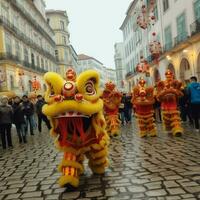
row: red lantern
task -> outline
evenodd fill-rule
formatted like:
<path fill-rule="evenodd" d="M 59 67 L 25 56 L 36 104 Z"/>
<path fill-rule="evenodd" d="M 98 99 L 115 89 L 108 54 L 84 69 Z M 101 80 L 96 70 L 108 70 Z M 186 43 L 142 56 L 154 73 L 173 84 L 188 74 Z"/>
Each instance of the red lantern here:
<path fill-rule="evenodd" d="M 136 67 L 136 71 L 140 73 L 148 73 L 149 72 L 149 68 L 150 68 L 147 60 L 144 59 L 142 55 L 140 58 L 140 63 L 138 63 Z"/>
<path fill-rule="evenodd" d="M 155 23 L 156 17 L 154 15 L 154 4 L 155 4 L 154 0 L 151 0 L 150 3 L 149 8 L 148 10 L 146 6 L 144 3 L 141 7 L 141 9 L 138 15 L 137 19 L 137 23 L 139 27 L 143 29 L 147 29 L 148 26 L 156 24 Z"/>
<path fill-rule="evenodd" d="M 156 34 L 155 32 L 152 34 L 154 38 L 152 42 L 150 42 L 149 46 L 149 50 L 153 60 L 157 63 L 158 63 L 158 60 L 161 54 L 162 50 L 162 49 L 161 45 L 159 41 L 158 42 L 156 38 Z"/>
<path fill-rule="evenodd" d="M 41 84 L 40 83 L 36 78 L 36 76 L 34 76 L 34 80 L 32 82 L 32 87 L 34 91 L 36 91 L 40 89 L 41 89 Z"/>

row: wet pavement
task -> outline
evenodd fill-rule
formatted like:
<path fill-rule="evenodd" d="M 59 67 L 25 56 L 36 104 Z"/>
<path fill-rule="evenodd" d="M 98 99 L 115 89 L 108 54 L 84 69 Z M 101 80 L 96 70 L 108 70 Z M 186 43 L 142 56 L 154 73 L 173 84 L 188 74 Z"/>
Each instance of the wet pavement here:
<path fill-rule="evenodd" d="M 139 138 L 137 134 L 137 129 L 134 124 L 121 128 L 121 136 L 111 140 L 110 151 L 110 167 L 104 176 L 93 176 L 90 169 L 86 167 L 86 170 L 80 181 L 80 186 L 75 192 L 65 192 L 65 189 L 59 187 L 56 182 L 60 175 L 56 168 L 62 157 L 62 153 L 58 153 L 53 144 L 53 140 L 49 135 L 47 129 L 42 133 L 35 132 L 35 136 L 28 136 L 28 144 L 24 144 L 19 145 L 15 133 L 13 133 L 14 137 L 14 148 L 9 150 L 4 151 L 0 149 L 0 199 L 11 200 L 17 199 L 22 200 L 55 200 L 59 199 L 66 200 L 76 199 L 81 200 L 123 200 L 128 199 L 139 200 L 176 200 L 183 199 L 191 200 L 200 199 L 200 133 L 195 133 L 189 126 L 185 126 L 185 134 L 179 138 L 172 137 L 163 132 L 160 124 L 158 127 L 158 137 L 152 138 Z"/>

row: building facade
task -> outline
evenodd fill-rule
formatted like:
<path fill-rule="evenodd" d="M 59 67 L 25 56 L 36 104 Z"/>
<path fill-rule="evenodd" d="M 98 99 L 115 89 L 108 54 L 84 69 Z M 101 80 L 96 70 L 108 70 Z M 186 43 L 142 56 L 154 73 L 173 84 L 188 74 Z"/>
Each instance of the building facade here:
<path fill-rule="evenodd" d="M 55 56 L 55 43 L 53 39 L 54 32 L 47 23 L 45 18 L 37 8 L 37 4 L 39 1 L 36 2 L 31 0 L 1 0 L 0 3 L 0 80 L 0 91 L 6 91 L 10 90 L 15 92 L 20 95 L 29 93 L 33 89 L 31 83 L 35 77 L 41 84 L 41 91 L 45 88 L 43 81 L 43 74 L 47 71 L 57 71 L 57 66 Z"/>
<path fill-rule="evenodd" d="M 121 43 L 117 43 L 114 45 L 115 53 L 114 57 L 116 73 L 116 83 L 119 90 L 124 91 L 126 90 L 125 85 L 126 84 L 125 81 L 125 73 L 124 56 L 124 46 L 122 42 Z"/>
<path fill-rule="evenodd" d="M 89 69 L 93 69 L 99 72 L 100 75 L 101 87 L 104 87 L 106 79 L 105 72 L 106 74 L 105 68 L 103 64 L 104 63 L 102 63 L 96 59 L 90 56 L 83 54 L 79 54 L 78 57 L 78 61 L 79 65 L 78 69 L 78 73 L 80 73 L 84 71 Z"/>
<path fill-rule="evenodd" d="M 115 83 L 117 87 L 116 74 L 116 70 L 111 68 L 105 67 L 104 68 L 104 83 L 109 82 L 107 81 L 111 81 Z"/>
<path fill-rule="evenodd" d="M 79 67 L 78 62 L 78 55 L 73 46 L 71 45 L 70 44 L 70 49 L 71 55 L 72 65 L 74 69 L 78 72 L 79 69 L 77 68 Z"/>
<path fill-rule="evenodd" d="M 136 0 L 131 3 L 128 9 L 126 17 L 121 27 L 123 34 L 125 50 L 126 77 L 129 82 L 129 89 L 138 81 L 139 76 L 136 72 L 135 67 L 139 62 L 140 56 L 144 56 L 151 64 L 150 73 L 151 78 L 150 82 L 154 83 L 161 79 L 164 79 L 164 74 L 167 68 L 169 68 L 174 72 L 176 77 L 182 81 L 187 83 L 191 75 L 196 75 L 200 78 L 200 22 L 200 0 L 194 0 L 190 1 L 184 0 L 157 0 L 154 8 L 154 12 L 156 19 L 154 26 L 152 26 L 145 30 L 138 27 L 136 23 L 137 16 L 137 12 L 141 6 L 141 1 Z M 151 63 L 151 56 L 149 53 L 149 43 L 152 39 L 152 34 L 154 31 L 157 35 L 157 40 L 162 44 L 162 54 L 158 64 Z M 146 5 L 148 6 L 149 1 L 145 1 Z"/>
<path fill-rule="evenodd" d="M 73 53 L 75 52 L 71 45 L 70 44 L 70 39 L 69 41 L 70 36 L 68 28 L 69 22 L 69 20 L 66 11 L 56 10 L 48 10 L 47 12 L 46 10 L 47 21 L 55 33 L 54 39 L 56 43 L 56 48 L 55 53 L 57 61 L 59 65 L 61 75 L 64 77 L 65 77 L 65 73 L 67 69 L 67 68 L 72 67 L 77 67 L 72 65 L 74 64 L 74 57 L 72 56 L 77 56 Z"/>

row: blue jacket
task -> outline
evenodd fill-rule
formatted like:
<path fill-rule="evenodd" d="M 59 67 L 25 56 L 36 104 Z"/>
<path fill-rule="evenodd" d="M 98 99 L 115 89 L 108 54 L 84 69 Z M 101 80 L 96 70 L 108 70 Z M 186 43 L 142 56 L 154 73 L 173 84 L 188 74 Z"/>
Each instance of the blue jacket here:
<path fill-rule="evenodd" d="M 200 83 L 196 82 L 191 83 L 189 86 L 188 86 L 190 98 L 192 104 L 200 104 Z"/>

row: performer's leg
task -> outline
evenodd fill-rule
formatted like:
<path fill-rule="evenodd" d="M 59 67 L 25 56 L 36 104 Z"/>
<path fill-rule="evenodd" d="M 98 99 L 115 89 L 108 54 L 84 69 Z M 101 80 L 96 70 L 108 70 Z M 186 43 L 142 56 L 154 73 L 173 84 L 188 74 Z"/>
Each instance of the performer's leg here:
<path fill-rule="evenodd" d="M 107 160 L 108 153 L 107 146 L 105 146 L 103 147 L 98 144 L 96 144 L 92 146 L 90 152 L 88 152 L 87 156 L 89 160 L 89 166 L 93 172 L 93 173 L 98 174 L 103 174 L 105 171 L 105 169 L 108 165 L 108 158 Z"/>
<path fill-rule="evenodd" d="M 138 125 L 140 133 L 140 137 L 145 137 L 147 135 L 146 122 L 145 118 L 137 117 L 138 118 L 137 121 L 138 121 Z"/>
<path fill-rule="evenodd" d="M 171 116 L 169 112 L 167 111 L 163 111 L 162 114 L 162 120 L 165 130 L 166 131 L 170 133 L 172 132 L 171 121 Z"/>
<path fill-rule="evenodd" d="M 65 152 L 64 155 L 64 157 L 60 165 L 59 166 L 59 171 L 61 171 L 63 175 L 60 177 L 59 181 L 59 185 L 62 187 L 69 185 L 75 187 L 77 187 L 79 184 L 79 176 L 82 172 L 83 174 L 83 167 L 80 155 L 78 156 L 71 152 Z"/>
<path fill-rule="evenodd" d="M 181 126 L 181 122 L 180 113 L 179 111 L 173 111 L 171 114 L 171 123 L 172 131 L 174 136 L 181 136 L 183 132 L 183 130 Z"/>
<path fill-rule="evenodd" d="M 156 127 L 154 120 L 153 114 L 151 115 L 153 116 L 148 119 L 148 123 L 147 128 L 148 126 L 148 131 L 151 137 L 157 136 L 157 132 Z"/>

